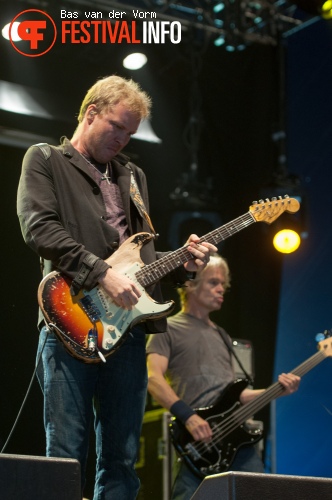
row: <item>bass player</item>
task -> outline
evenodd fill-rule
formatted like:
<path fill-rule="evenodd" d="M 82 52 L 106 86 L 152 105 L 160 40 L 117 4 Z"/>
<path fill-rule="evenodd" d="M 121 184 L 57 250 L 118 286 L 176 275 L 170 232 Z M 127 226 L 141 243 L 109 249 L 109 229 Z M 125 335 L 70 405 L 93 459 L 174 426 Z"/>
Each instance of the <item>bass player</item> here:
<path fill-rule="evenodd" d="M 178 290 L 182 307 L 179 313 L 168 319 L 168 331 L 162 335 L 151 335 L 147 344 L 148 390 L 154 399 L 162 406 L 171 412 L 184 426 L 194 440 L 204 443 L 208 446 L 213 440 L 213 432 L 208 421 L 196 413 L 194 408 L 204 408 L 214 404 L 223 390 L 234 381 L 234 375 L 230 349 L 226 346 L 230 339 L 225 331 L 214 323 L 210 318 L 210 313 L 221 309 L 224 299 L 224 293 L 230 285 L 230 275 L 227 261 L 217 254 L 211 256 L 209 262 L 205 268 L 198 271 L 195 279 L 187 282 L 185 287 Z M 195 467 L 190 468 L 186 460 L 174 463 L 175 469 L 172 500 L 189 500 L 203 479 L 195 472 Z M 229 469 L 235 471 L 264 472 L 263 462 L 253 445 L 244 445 L 239 447 Z M 292 373 L 280 375 L 278 379 L 284 388 L 284 395 L 292 393 L 298 389 L 300 378 Z M 245 388 L 240 395 L 240 403 L 245 404 L 264 392 L 264 390 Z"/>

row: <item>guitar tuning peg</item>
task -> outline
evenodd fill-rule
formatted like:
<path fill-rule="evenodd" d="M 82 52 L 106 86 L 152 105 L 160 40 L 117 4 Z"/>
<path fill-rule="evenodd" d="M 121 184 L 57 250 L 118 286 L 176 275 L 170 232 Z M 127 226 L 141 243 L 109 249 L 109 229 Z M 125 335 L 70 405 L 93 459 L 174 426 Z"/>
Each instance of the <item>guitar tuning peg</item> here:
<path fill-rule="evenodd" d="M 268 204 L 270 202 L 269 198 L 266 198 L 265 200 Z"/>
<path fill-rule="evenodd" d="M 253 201 L 252 204 L 252 205 L 256 205 L 259 203 L 257 201 Z"/>
<path fill-rule="evenodd" d="M 326 337 L 325 337 L 324 333 L 319 333 L 315 335 L 315 338 L 316 342 L 321 342 L 319 341 L 325 340 Z"/>
<path fill-rule="evenodd" d="M 271 201 L 277 201 L 277 197 L 272 197 Z"/>
<path fill-rule="evenodd" d="M 261 199 L 260 198 L 259 203 L 263 204 L 261 203 L 264 203 L 264 201 L 265 200 Z"/>
<path fill-rule="evenodd" d="M 278 196 L 278 199 L 281 200 L 282 200 L 282 196 Z"/>

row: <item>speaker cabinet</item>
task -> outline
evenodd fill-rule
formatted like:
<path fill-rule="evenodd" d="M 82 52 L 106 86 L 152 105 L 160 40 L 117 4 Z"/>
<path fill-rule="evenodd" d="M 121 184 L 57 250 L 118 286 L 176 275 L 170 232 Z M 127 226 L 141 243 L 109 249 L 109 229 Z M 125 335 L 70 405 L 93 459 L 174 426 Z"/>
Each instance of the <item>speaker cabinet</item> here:
<path fill-rule="evenodd" d="M 313 500 L 332 499 L 332 479 L 311 477 L 291 476 L 285 475 L 236 472 L 228 472 L 206 477 L 194 494 L 191 500 L 281 500 Z"/>
<path fill-rule="evenodd" d="M 250 377 L 253 379 L 255 375 L 254 370 L 254 354 L 253 347 L 251 341 L 243 339 L 237 339 L 233 338 L 232 341 L 232 345 L 233 349 L 239 360 Z M 245 375 L 237 360 L 233 357 L 233 367 L 236 378 L 245 378 Z"/>
<path fill-rule="evenodd" d="M 50 458 L 35 456 L 4 454 L 0 454 L 0 500 L 81 500 L 81 480 L 80 465 L 78 461 L 73 459 Z"/>

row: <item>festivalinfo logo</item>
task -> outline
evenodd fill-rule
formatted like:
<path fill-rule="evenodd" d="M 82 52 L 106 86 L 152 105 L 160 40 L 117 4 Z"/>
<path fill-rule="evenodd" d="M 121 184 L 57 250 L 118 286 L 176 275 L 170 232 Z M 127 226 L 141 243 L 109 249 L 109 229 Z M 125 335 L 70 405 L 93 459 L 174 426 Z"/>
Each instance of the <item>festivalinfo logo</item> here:
<path fill-rule="evenodd" d="M 79 19 L 83 16 L 75 11 L 67 11 L 62 8 L 59 12 L 60 24 L 60 32 L 59 41 L 62 45 L 71 44 L 163 44 L 169 41 L 174 44 L 181 43 L 181 23 L 177 21 L 161 21 L 155 20 L 157 16 L 155 12 L 143 12 L 135 10 L 129 15 L 124 11 L 110 11 L 107 19 L 103 19 L 103 12 L 84 12 L 84 19 Z M 44 55 L 51 50 L 55 43 L 58 35 L 55 21 L 49 14 L 40 10 L 30 9 L 21 12 L 12 20 L 9 30 L 9 38 L 14 49 L 21 54 L 28 57 L 36 57 Z M 18 37 L 13 37 L 15 27 Z M 146 20 L 148 15 L 154 20 Z M 128 21 L 127 16 L 134 20 Z"/>
<path fill-rule="evenodd" d="M 9 38 L 12 45 L 16 51 L 25 56 L 32 57 L 37 57 L 46 54 L 53 46 L 56 40 L 57 34 L 56 26 L 54 20 L 46 12 L 35 9 L 30 9 L 20 12 L 12 21 L 9 28 Z M 13 38 L 14 27 L 16 27 L 19 40 Z"/>

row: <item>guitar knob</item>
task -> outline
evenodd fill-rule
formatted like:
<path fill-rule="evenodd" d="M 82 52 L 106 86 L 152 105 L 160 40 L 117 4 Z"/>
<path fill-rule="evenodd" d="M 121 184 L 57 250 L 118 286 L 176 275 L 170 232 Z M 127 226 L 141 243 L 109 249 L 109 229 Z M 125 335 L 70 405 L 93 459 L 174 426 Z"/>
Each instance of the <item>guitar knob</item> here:
<path fill-rule="evenodd" d="M 105 348 L 105 349 L 109 350 L 113 346 L 113 342 L 112 341 L 108 339 L 107 341 L 106 339 Z"/>

